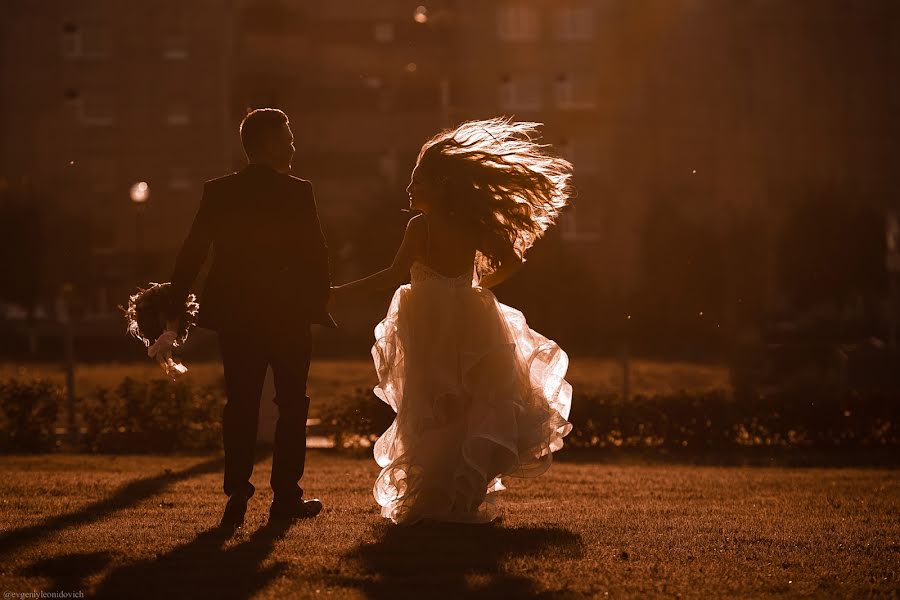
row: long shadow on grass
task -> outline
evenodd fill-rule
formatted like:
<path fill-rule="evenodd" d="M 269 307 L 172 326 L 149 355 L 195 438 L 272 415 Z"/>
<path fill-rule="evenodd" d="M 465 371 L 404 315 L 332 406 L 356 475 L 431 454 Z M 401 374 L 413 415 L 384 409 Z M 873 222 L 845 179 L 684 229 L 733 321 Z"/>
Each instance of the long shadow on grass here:
<path fill-rule="evenodd" d="M 222 470 L 224 463 L 222 457 L 202 462 L 181 471 L 173 472 L 167 469 L 163 474 L 130 482 L 121 487 L 109 497 L 95 502 L 76 511 L 48 518 L 36 524 L 6 532 L 0 535 L 0 557 L 10 552 L 21 550 L 23 545 L 32 543 L 61 530 L 97 521 L 117 511 L 134 505 L 160 492 L 173 483 L 196 476 Z M 257 454 L 257 462 L 262 461 L 270 455 L 270 450 L 259 450 Z"/>
<path fill-rule="evenodd" d="M 559 527 L 534 527 L 508 528 L 498 525 L 472 525 L 425 523 L 404 527 L 380 523 L 375 532 L 376 542 L 362 544 L 347 555 L 346 559 L 359 563 L 363 571 L 375 575 L 362 577 L 357 580 L 342 580 L 344 585 L 360 588 L 371 599 L 382 599 L 443 597 L 460 598 L 521 598 L 560 597 L 561 590 L 542 593 L 538 591 L 538 581 L 525 572 L 517 572 L 504 567 L 505 561 L 522 556 L 545 556 L 548 562 L 563 558 L 581 557 L 582 551 L 581 536 Z"/>
<path fill-rule="evenodd" d="M 280 563 L 260 570 L 260 565 L 270 553 L 275 541 L 284 535 L 291 523 L 268 525 L 257 530 L 245 541 L 226 550 L 222 547 L 232 535 L 231 531 L 215 527 L 202 532 L 193 540 L 159 557 L 121 566 L 108 574 L 99 585 L 92 596 L 100 598 L 119 598 L 202 597 L 213 596 L 241 598 L 249 597 L 267 585 L 270 580 L 281 575 L 287 565 Z M 34 577 L 45 577 L 51 580 L 50 590 L 74 590 L 85 589 L 85 581 L 90 575 L 102 571 L 115 557 L 109 552 L 75 553 L 40 560 L 24 569 L 22 574 Z"/>
<path fill-rule="evenodd" d="M 59 590 L 72 591 L 85 589 L 84 581 L 90 576 L 103 570 L 112 558 L 112 554 L 108 552 L 91 552 L 89 553 L 76 553 L 42 559 L 23 569 L 22 574 L 31 577 L 49 578 L 51 582 L 47 588 L 51 590 Z"/>
<path fill-rule="evenodd" d="M 93 597 L 106 598 L 224 597 L 229 598 L 249 598 L 285 572 L 289 565 L 283 562 L 260 568 L 262 563 L 270 554 L 275 543 L 290 527 L 290 522 L 269 524 L 254 531 L 246 540 L 227 549 L 222 548 L 232 534 L 230 530 L 214 527 L 202 532 L 193 540 L 159 557 L 121 566 L 108 574 L 98 586 Z"/>

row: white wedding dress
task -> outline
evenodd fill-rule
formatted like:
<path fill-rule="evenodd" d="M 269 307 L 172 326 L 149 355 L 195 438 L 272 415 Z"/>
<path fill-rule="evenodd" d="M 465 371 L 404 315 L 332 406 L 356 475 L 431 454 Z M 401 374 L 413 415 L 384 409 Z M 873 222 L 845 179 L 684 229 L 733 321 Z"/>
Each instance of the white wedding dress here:
<path fill-rule="evenodd" d="M 411 284 L 401 286 L 394 295 L 385 319 L 376 327 L 372 352 L 379 382 L 374 392 L 397 412 L 395 420 L 374 445 L 375 458 L 382 470 L 374 486 L 374 497 L 382 509 L 382 515 L 396 523 L 409 524 L 425 519 L 461 522 L 489 522 L 497 516 L 494 493 L 505 488 L 500 479 L 505 476 L 528 477 L 540 475 L 551 466 L 551 453 L 560 449 L 572 426 L 568 421 L 573 388 L 564 378 L 568 367 L 568 356 L 557 344 L 529 328 L 522 312 L 498 302 L 491 291 L 478 287 L 474 274 L 448 278 L 417 261 L 411 269 Z"/>

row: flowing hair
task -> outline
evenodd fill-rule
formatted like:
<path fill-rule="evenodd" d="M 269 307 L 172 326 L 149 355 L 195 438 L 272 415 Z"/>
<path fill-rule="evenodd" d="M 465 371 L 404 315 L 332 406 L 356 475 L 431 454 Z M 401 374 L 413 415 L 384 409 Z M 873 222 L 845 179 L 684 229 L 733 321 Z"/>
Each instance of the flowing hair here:
<path fill-rule="evenodd" d="M 571 182 L 573 164 L 547 152 L 548 144 L 538 144 L 540 122 L 514 122 L 508 117 L 466 122 L 455 129 L 441 132 L 423 145 L 417 160 L 420 173 L 444 188 L 442 209 L 461 225 L 476 235 L 478 241 L 477 270 L 482 275 L 495 270 L 503 263 L 516 257 L 524 262 L 524 254 L 556 220 L 574 192 Z"/>

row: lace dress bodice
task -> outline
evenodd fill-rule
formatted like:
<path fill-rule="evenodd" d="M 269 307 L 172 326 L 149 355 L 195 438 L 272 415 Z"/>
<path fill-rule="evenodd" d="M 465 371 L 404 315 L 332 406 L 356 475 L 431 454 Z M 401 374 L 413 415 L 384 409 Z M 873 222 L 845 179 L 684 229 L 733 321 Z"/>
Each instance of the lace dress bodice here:
<path fill-rule="evenodd" d="M 444 284 L 453 287 L 473 287 L 478 285 L 477 277 L 475 272 L 474 265 L 471 273 L 452 277 L 445 276 L 420 261 L 415 261 L 410 268 L 411 283 L 414 284 L 425 282 L 435 282 Z"/>

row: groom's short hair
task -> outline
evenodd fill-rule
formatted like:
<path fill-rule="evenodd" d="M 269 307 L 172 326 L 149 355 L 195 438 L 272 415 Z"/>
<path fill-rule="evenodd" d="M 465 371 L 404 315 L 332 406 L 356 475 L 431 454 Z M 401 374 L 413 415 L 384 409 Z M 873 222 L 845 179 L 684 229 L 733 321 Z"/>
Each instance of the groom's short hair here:
<path fill-rule="evenodd" d="M 240 134 L 243 147 L 248 157 L 257 156 L 265 147 L 266 143 L 281 127 L 289 122 L 287 115 L 281 110 L 274 108 L 261 108 L 249 111 L 240 124 Z"/>

